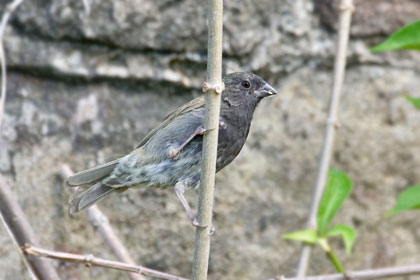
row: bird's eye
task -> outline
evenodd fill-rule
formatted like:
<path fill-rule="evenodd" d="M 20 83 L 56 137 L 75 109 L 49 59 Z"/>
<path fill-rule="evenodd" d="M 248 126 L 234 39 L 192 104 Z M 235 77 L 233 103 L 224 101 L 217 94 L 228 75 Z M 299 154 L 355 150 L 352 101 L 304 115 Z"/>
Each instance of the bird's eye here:
<path fill-rule="evenodd" d="M 249 81 L 245 80 L 241 82 L 241 85 L 245 88 L 250 88 L 251 85 Z"/>

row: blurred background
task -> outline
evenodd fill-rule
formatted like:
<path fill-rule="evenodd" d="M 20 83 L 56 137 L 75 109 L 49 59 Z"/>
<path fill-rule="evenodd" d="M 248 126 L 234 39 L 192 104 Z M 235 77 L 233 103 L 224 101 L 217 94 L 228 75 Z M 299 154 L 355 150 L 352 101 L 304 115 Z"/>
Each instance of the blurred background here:
<path fill-rule="evenodd" d="M 70 217 L 67 203 L 70 191 L 64 187 L 58 174 L 61 163 L 68 163 L 76 172 L 125 154 L 173 109 L 200 94 L 206 70 L 207 31 L 206 26 L 206 2 L 190 0 L 90 0 L 90 15 L 84 10 L 83 1 L 59 0 L 26 0 L 15 13 L 6 31 L 5 44 L 8 62 L 8 96 L 3 127 L 0 138 L 0 172 L 6 176 L 13 191 L 45 248 L 115 259 L 110 250 L 88 221 L 85 212 Z M 224 72 L 249 71 L 258 74 L 275 86 L 279 93 L 276 97 L 263 100 L 256 112 L 247 144 L 234 162 L 217 175 L 214 214 L 216 233 L 213 237 L 209 271 L 209 279 L 264 279 L 281 274 L 292 276 L 297 264 L 301 245 L 280 238 L 283 234 L 301 229 L 305 226 L 312 198 L 332 81 L 338 1 L 315 0 L 224 0 Z M 354 191 L 334 221 L 355 226 L 358 236 L 352 255 L 346 257 L 341 240 L 333 244 L 349 270 L 420 263 L 420 221 L 416 212 L 410 212 L 384 220 L 384 213 L 392 208 L 398 195 L 405 187 L 420 183 L 420 113 L 401 96 L 406 93 L 420 98 L 420 54 L 411 51 L 371 54 L 368 50 L 399 28 L 420 16 L 420 2 L 416 0 L 355 0 L 356 11 L 353 19 L 340 117 L 341 126 L 337 134 L 332 166 L 348 173 L 354 182 Z M 172 190 L 130 190 L 101 201 L 99 205 L 138 264 L 188 277 L 191 272 L 193 245 L 195 231 Z M 4 228 L 0 226 L 0 279 L 26 279 L 28 275 Z M 54 262 L 63 279 L 123 279 L 128 276 L 122 272 L 73 264 Z M 309 274 L 333 273 L 333 268 L 320 249 L 314 249 Z M 197 195 L 192 191 L 186 195 L 193 207 L 197 208 Z M 2 11 L 8 1 L 0 0 Z"/>

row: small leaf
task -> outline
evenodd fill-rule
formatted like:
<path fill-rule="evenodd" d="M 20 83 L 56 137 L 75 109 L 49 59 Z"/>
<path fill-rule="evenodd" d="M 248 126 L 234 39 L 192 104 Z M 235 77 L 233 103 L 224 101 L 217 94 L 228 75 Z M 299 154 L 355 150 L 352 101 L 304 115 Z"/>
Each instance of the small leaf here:
<path fill-rule="evenodd" d="M 416 185 L 418 186 L 413 186 L 408 188 L 401 193 L 398 198 L 395 206 L 392 210 L 387 213 L 387 216 L 390 216 L 406 210 L 420 209 L 420 185 Z"/>
<path fill-rule="evenodd" d="M 326 235 L 329 236 L 336 236 L 341 235 L 343 239 L 345 246 L 347 254 L 350 254 L 356 238 L 356 234 L 355 230 L 351 227 L 346 225 L 336 225 L 328 231 Z"/>
<path fill-rule="evenodd" d="M 405 98 L 410 102 L 418 109 L 420 110 L 420 98 L 416 98 L 412 97 L 406 95 Z"/>
<path fill-rule="evenodd" d="M 285 239 L 295 240 L 300 241 L 314 245 L 318 240 L 318 235 L 316 231 L 312 229 L 307 229 L 305 230 L 298 231 L 283 235 L 282 237 Z"/>
<path fill-rule="evenodd" d="M 420 50 L 420 21 L 416 21 L 405 26 L 398 30 L 394 33 L 386 40 L 380 44 L 372 48 L 371 52 L 387 51 L 396 50 Z"/>
<path fill-rule="evenodd" d="M 318 224 L 318 228 L 321 238 L 326 232 L 329 224 L 332 220 L 344 201 L 352 191 L 353 184 L 351 180 L 346 173 L 339 171 L 340 170 L 331 169 L 329 173 L 329 177 L 328 184 L 325 191 L 319 207 L 317 220 Z"/>

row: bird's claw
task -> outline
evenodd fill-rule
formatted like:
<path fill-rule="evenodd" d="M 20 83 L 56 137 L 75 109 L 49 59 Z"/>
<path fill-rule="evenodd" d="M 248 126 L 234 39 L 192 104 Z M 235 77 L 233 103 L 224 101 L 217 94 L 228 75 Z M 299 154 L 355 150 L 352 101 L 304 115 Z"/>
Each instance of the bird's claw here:
<path fill-rule="evenodd" d="M 207 225 L 200 225 L 200 224 L 198 220 L 197 216 L 193 216 L 191 219 L 192 225 L 196 227 L 203 228 L 207 227 Z"/>
<path fill-rule="evenodd" d="M 204 129 L 203 127 L 199 127 L 201 128 L 198 128 L 198 135 L 204 135 L 206 134 L 211 130 L 213 129 Z"/>
<path fill-rule="evenodd" d="M 211 236 L 215 234 L 216 229 L 212 224 L 210 230 L 209 235 Z"/>
<path fill-rule="evenodd" d="M 207 224 L 203 225 L 200 224 L 197 217 L 195 215 L 191 220 L 193 226 L 201 228 L 205 228 L 209 226 Z M 213 235 L 215 232 L 215 227 L 212 225 L 211 224 L 209 235 Z"/>

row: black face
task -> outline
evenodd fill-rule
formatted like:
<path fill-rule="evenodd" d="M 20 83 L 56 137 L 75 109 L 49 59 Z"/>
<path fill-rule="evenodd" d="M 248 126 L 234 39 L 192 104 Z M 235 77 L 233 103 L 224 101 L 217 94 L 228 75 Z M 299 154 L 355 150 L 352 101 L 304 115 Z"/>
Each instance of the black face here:
<path fill-rule="evenodd" d="M 227 129 L 219 129 L 218 151 L 217 170 L 221 169 L 232 161 L 238 155 L 244 144 L 248 135 L 255 109 L 260 100 L 267 96 L 276 94 L 276 91 L 260 77 L 251 73 L 232 73 L 224 77 L 225 89 L 222 95 L 222 100 L 220 116 L 221 120 L 226 124 Z"/>
<path fill-rule="evenodd" d="M 260 77 L 251 73 L 247 73 L 240 72 L 228 74 L 224 79 L 225 87 L 226 87 L 225 92 L 229 93 L 229 97 L 232 97 L 236 99 L 241 99 L 245 98 L 251 100 L 258 103 L 258 101 L 265 97 L 273 95 L 277 93 L 273 87 L 272 87 Z"/>

